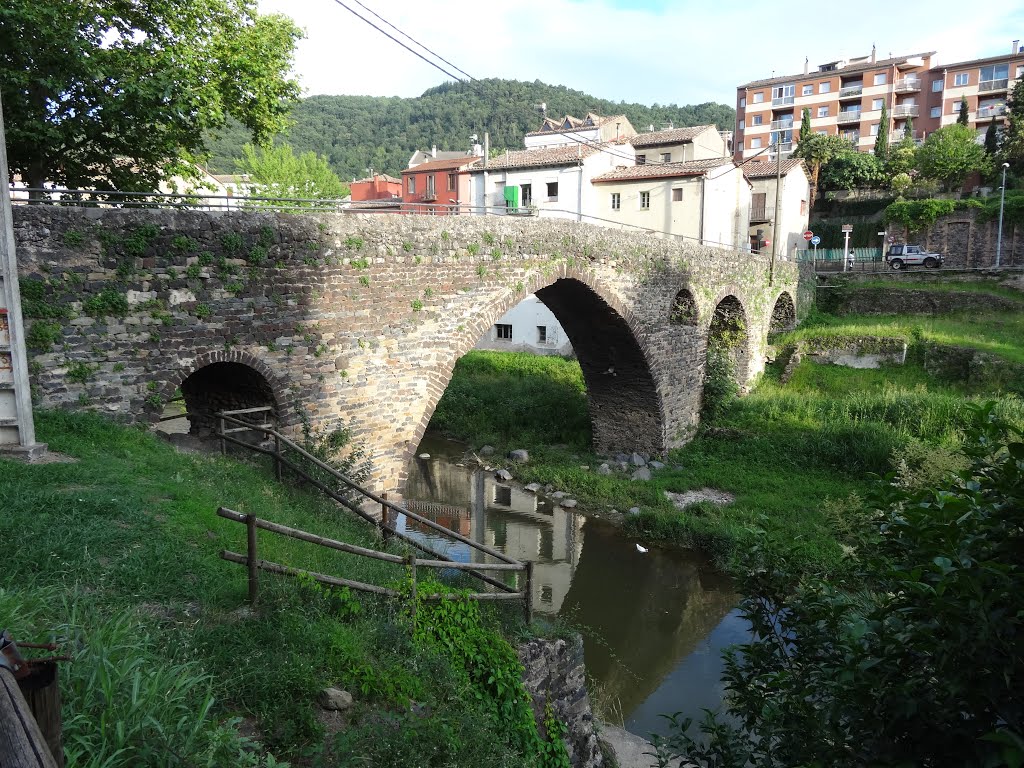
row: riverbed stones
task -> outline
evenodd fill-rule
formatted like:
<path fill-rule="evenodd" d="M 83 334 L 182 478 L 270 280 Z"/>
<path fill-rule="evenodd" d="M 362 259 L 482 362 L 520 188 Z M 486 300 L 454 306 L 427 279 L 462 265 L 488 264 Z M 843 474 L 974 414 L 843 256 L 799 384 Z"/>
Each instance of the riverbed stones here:
<path fill-rule="evenodd" d="M 490 445 L 485 445 L 480 448 L 479 453 L 482 456 L 488 457 L 494 455 L 496 449 Z"/>
<path fill-rule="evenodd" d="M 612 471 L 608 463 L 602 463 L 597 470 L 597 474 L 606 476 L 612 474 Z"/>
<path fill-rule="evenodd" d="M 658 460 L 653 460 L 647 463 L 649 467 L 654 470 L 659 470 L 664 469 L 666 465 Z"/>
<path fill-rule="evenodd" d="M 503 469 L 500 469 L 495 472 L 495 477 L 499 480 L 505 482 L 511 481 L 513 477 L 511 473 L 507 470 Z"/>
<path fill-rule="evenodd" d="M 639 515 L 641 511 L 639 507 L 634 506 L 629 509 L 628 512 L 631 515 Z"/>
<path fill-rule="evenodd" d="M 577 501 L 574 499 L 568 498 L 561 500 L 560 504 L 563 508 L 570 509 L 577 507 Z"/>
<path fill-rule="evenodd" d="M 644 457 L 635 452 L 630 455 L 628 462 L 631 466 L 641 467 L 645 466 L 647 463 Z"/>
<path fill-rule="evenodd" d="M 352 707 L 353 703 L 353 696 L 347 691 L 333 687 L 329 687 L 321 691 L 318 697 L 318 702 L 321 708 L 325 710 L 336 711 L 344 711 Z"/>
<path fill-rule="evenodd" d="M 556 491 L 549 494 L 553 499 L 559 500 L 563 499 L 568 495 L 564 492 L 560 491 Z"/>
<path fill-rule="evenodd" d="M 418 455 L 418 458 L 422 460 L 429 460 L 432 456 L 428 453 L 422 453 Z"/>
<path fill-rule="evenodd" d="M 631 480 L 636 481 L 647 481 L 651 479 L 651 470 L 647 467 L 641 467 L 634 471 L 631 476 Z"/>
<path fill-rule="evenodd" d="M 670 500 L 677 509 L 683 510 L 692 505 L 701 502 L 709 502 L 718 506 L 723 506 L 733 503 L 735 498 L 732 494 L 716 489 L 706 487 L 700 489 L 687 491 L 682 493 L 664 492 L 666 497 Z"/>
<path fill-rule="evenodd" d="M 512 450 L 508 455 L 509 459 L 518 463 L 527 463 L 529 460 L 529 454 L 527 450 L 523 449 Z"/>
<path fill-rule="evenodd" d="M 528 492 L 536 494 L 539 493 L 542 487 L 539 483 L 530 483 L 523 487 Z"/>

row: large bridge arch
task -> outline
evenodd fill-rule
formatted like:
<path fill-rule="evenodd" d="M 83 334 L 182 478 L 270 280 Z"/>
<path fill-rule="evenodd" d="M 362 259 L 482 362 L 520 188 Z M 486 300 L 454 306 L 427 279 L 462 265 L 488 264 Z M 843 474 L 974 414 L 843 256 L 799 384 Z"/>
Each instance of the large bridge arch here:
<path fill-rule="evenodd" d="M 374 486 L 392 490 L 403 483 L 407 456 L 414 450 L 458 359 L 504 311 L 532 291 L 552 308 L 578 348 L 586 379 L 597 447 L 658 453 L 685 444 L 698 427 L 708 327 L 719 300 L 733 294 L 744 305 L 749 327 L 748 379 L 760 372 L 773 310 L 781 291 L 804 302 L 811 292 L 798 290 L 798 266 L 751 254 L 561 220 L 503 216 L 398 216 L 355 214 L 293 214 L 109 209 L 20 206 L 13 215 L 21 279 L 32 282 L 33 306 L 43 311 L 25 322 L 44 343 L 32 350 L 32 382 L 42 407 L 94 408 L 131 420 L 151 420 L 153 387 L 165 397 L 195 372 L 218 363 L 244 365 L 266 380 L 286 426 L 296 431 L 300 422 L 327 429 L 344 423 L 366 448 L 374 467 Z"/>

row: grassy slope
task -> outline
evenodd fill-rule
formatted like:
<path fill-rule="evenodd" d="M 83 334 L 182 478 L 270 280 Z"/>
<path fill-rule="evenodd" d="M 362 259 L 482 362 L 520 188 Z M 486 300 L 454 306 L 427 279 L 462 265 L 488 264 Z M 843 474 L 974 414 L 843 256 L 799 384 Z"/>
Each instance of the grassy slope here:
<path fill-rule="evenodd" d="M 387 742 L 398 763 L 374 763 L 402 765 L 404 743 L 414 737 L 447 754 L 448 765 L 471 765 L 480 753 L 498 765 L 512 760 L 496 723 L 474 703 L 455 667 L 430 651 L 413 646 L 395 606 L 369 599 L 332 601 L 266 575 L 258 613 L 245 611 L 245 568 L 217 559 L 220 548 L 244 552 L 245 527 L 214 516 L 219 504 L 354 543 L 371 544 L 367 528 L 312 496 L 277 485 L 263 469 L 219 458 L 183 455 L 145 433 L 110 424 L 95 416 L 39 413 L 37 431 L 52 449 L 81 459 L 73 464 L 24 465 L 0 460 L 0 540 L 18 543 L 5 548 L 3 577 L 0 581 L 0 622 L 25 640 L 42 636 L 51 628 L 82 643 L 65 696 L 68 745 L 81 744 L 77 765 L 115 766 L 175 764 L 168 750 L 185 751 L 197 765 L 203 752 L 169 722 L 163 759 L 139 752 L 142 743 L 161 744 L 146 716 L 168 708 L 160 690 L 137 705 L 131 676 L 108 683 L 112 695 L 104 697 L 96 677 L 113 648 L 121 648 L 118 667 L 147 669 L 147 676 L 192 677 L 196 685 L 182 696 L 183 720 L 198 723 L 208 685 L 220 701 L 197 743 L 208 744 L 219 732 L 216 723 L 230 711 L 255 718 L 269 746 L 293 757 L 321 741 L 314 695 L 328 683 L 352 690 L 358 699 L 390 712 L 396 736 L 391 741 L 376 727 L 350 733 L 352 758 Z M 260 533 L 262 558 L 376 583 L 387 583 L 403 576 L 395 567 Z M 410 699 L 430 705 L 434 712 L 431 735 L 402 727 Z M 121 716 L 138 721 L 138 732 L 120 739 L 101 724 Z M 128 740 L 129 750 L 111 757 Z"/>
<path fill-rule="evenodd" d="M 734 402 L 717 424 L 669 457 L 669 467 L 656 473 L 651 482 L 634 482 L 621 475 L 603 477 L 590 470 L 601 460 L 589 452 L 589 423 L 581 374 L 576 362 L 527 355 L 474 351 L 461 359 L 431 425 L 454 438 L 495 445 L 502 451 L 523 446 L 531 450 L 531 463 L 517 470 L 520 479 L 551 483 L 576 495 L 590 509 L 642 507 L 644 515 L 627 520 L 627 529 L 638 535 L 700 546 L 724 557 L 757 539 L 794 548 L 807 563 L 828 569 L 842 565 L 843 510 L 852 496 L 869 494 L 878 476 L 894 471 L 900 458 L 910 461 L 905 471 L 921 471 L 920 464 L 947 462 L 972 417 L 969 404 L 982 402 L 995 393 L 964 391 L 961 386 L 937 381 L 913 364 L 876 370 L 855 370 L 803 362 L 789 382 L 781 385 L 777 370 L 769 370 L 750 395 Z M 895 335 L 918 324 L 923 319 L 833 318 L 820 314 L 791 336 L 804 338 L 841 331 L 854 335 Z M 708 486 L 734 493 L 737 502 L 723 509 L 703 504 L 680 516 L 663 495 L 665 490 L 678 492 Z M 1002 315 L 994 318 L 947 320 L 964 341 L 996 347 L 993 336 L 1002 332 L 997 322 L 1015 326 L 1021 317 Z M 1018 398 L 1002 398 L 1001 410 L 1024 424 L 1024 408 Z M 1024 355 L 1019 339 L 1008 334 L 1003 342 L 1010 355 Z"/>

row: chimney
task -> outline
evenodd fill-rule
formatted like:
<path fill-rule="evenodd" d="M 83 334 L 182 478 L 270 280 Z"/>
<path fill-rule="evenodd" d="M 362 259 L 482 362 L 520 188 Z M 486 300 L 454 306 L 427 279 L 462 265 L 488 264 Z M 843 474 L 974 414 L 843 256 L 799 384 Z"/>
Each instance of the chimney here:
<path fill-rule="evenodd" d="M 436 159 L 437 155 L 437 149 L 436 144 L 433 144 L 431 150 L 431 156 Z"/>
<path fill-rule="evenodd" d="M 488 163 L 490 148 L 489 136 L 489 132 L 484 132 L 483 159 L 483 165 L 486 169 Z"/>
<path fill-rule="evenodd" d="M 804 74 L 804 75 L 808 75 L 809 73 L 809 57 L 805 57 Z"/>
<path fill-rule="evenodd" d="M 1019 51 L 1019 40 L 1014 40 L 1012 44 L 1011 51 L 1011 55 L 1016 55 Z"/>
<path fill-rule="evenodd" d="M 874 43 L 872 46 L 871 58 L 870 60 L 872 64 L 876 63 L 876 46 Z"/>

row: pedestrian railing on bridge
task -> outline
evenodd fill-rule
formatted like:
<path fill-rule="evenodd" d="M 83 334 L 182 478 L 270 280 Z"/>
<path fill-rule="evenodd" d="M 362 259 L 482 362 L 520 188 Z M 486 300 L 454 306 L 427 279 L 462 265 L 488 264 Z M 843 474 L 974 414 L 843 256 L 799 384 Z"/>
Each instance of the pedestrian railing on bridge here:
<path fill-rule="evenodd" d="M 417 568 L 458 570 L 497 590 L 471 593 L 465 597 L 479 601 L 522 600 L 526 622 L 532 621 L 533 563 L 516 560 L 493 548 L 464 536 L 365 488 L 289 439 L 274 427 L 274 409 L 270 406 L 217 412 L 217 434 L 223 454 L 228 443 L 271 457 L 279 481 L 286 469 L 296 477 L 319 490 L 338 504 L 381 531 L 385 547 L 394 538 L 429 556 L 401 555 L 347 544 L 222 507 L 216 513 L 223 518 L 245 524 L 247 529 L 247 550 L 245 554 L 222 550 L 221 558 L 247 566 L 250 601 L 258 599 L 258 572 L 262 571 L 294 577 L 303 576 L 328 586 L 341 587 L 391 597 L 401 597 L 394 589 L 310 571 L 260 559 L 256 531 L 262 530 L 354 555 L 407 566 L 410 574 L 413 602 L 417 596 Z M 499 562 L 460 562 L 397 529 L 396 525 L 399 514 L 416 522 L 442 537 L 470 548 Z M 496 577 L 506 573 L 525 574 L 523 589 Z M 439 593 L 419 595 L 419 599 L 435 600 L 455 596 Z M 242 439 L 243 433 L 263 435 L 261 444 Z M 380 506 L 380 519 L 363 508 L 367 503 Z M 319 477 L 313 475 L 317 470 L 323 474 Z M 324 480 L 336 483 L 334 487 Z"/>
<path fill-rule="evenodd" d="M 844 248 L 819 249 L 796 250 L 796 260 L 801 263 L 813 262 L 816 271 L 823 272 L 844 272 Z M 887 266 L 883 257 L 882 249 L 878 247 L 860 247 L 850 249 L 847 253 L 853 253 L 852 261 L 847 254 L 846 271 L 866 272 L 887 270 Z"/>

